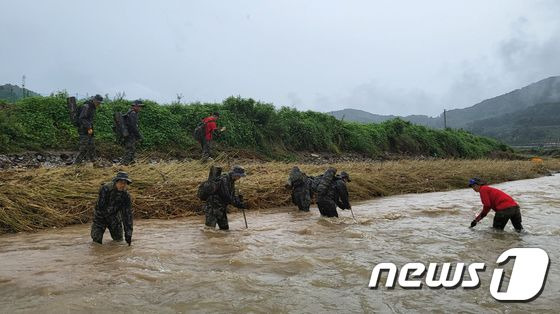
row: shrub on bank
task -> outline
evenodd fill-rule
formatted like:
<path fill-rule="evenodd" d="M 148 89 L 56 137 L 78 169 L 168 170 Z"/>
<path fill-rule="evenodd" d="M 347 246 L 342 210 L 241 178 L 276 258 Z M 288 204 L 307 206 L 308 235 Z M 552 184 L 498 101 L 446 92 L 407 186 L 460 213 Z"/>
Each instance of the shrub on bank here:
<path fill-rule="evenodd" d="M 494 151 L 510 151 L 507 146 L 494 140 L 477 136 L 462 130 L 435 130 L 396 119 L 377 124 L 363 124 L 341 121 L 327 114 L 284 107 L 277 109 L 272 105 L 238 97 L 230 97 L 218 104 L 205 104 L 201 103 L 161 105 L 147 100 L 139 119 L 140 128 L 145 138 L 139 147 L 144 150 L 160 152 L 179 151 L 190 151 L 198 145 L 190 135 L 201 119 L 217 110 L 221 114 L 219 124 L 229 129 L 218 140 L 226 147 L 249 150 L 273 157 L 283 156 L 291 152 L 308 151 L 338 153 L 343 152 L 361 153 L 374 157 L 386 152 L 409 155 L 420 155 L 436 157 L 481 158 Z M 61 149 L 75 149 L 78 138 L 77 130 L 70 121 L 66 103 L 66 95 L 62 93 L 54 96 L 25 98 L 14 104 L 3 104 L 0 108 L 0 152 L 6 153 L 26 150 Z M 112 129 L 114 111 L 126 112 L 130 105 L 130 100 L 105 101 L 97 112 L 95 122 L 96 141 L 101 146 L 111 147 L 116 143 Z"/>

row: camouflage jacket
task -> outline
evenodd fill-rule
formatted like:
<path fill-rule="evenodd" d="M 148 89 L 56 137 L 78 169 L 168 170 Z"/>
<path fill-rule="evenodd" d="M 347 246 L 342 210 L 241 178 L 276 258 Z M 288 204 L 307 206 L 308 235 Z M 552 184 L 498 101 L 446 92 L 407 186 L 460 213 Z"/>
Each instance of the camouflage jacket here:
<path fill-rule="evenodd" d="M 235 182 L 232 178 L 231 174 L 227 173 L 229 174 L 224 174 L 220 177 L 220 181 L 218 191 L 214 194 L 209 197 L 207 201 L 208 204 L 214 207 L 225 207 L 230 204 L 236 207 L 241 208 L 243 205 L 238 195 L 235 195 Z"/>
<path fill-rule="evenodd" d="M 95 215 L 103 217 L 106 219 L 122 219 L 125 234 L 130 236 L 132 235 L 133 225 L 131 202 L 130 194 L 126 191 L 118 191 L 114 185 L 114 182 L 110 182 L 101 186 L 97 202 L 95 208 Z"/>
<path fill-rule="evenodd" d="M 342 209 L 348 209 L 350 208 L 349 197 L 347 188 L 346 184 L 343 180 L 339 178 L 335 178 L 332 188 L 334 192 L 334 200 L 337 206 Z"/>
<path fill-rule="evenodd" d="M 129 133 L 129 136 L 134 138 L 137 139 L 141 139 L 142 137 L 139 130 L 138 123 L 138 113 L 131 109 L 127 112 L 126 117 L 126 126 Z"/>
<path fill-rule="evenodd" d="M 317 201 L 334 201 L 335 197 L 334 183 L 336 170 L 334 169 L 328 169 L 324 174 L 317 179 L 319 181 L 317 185 Z"/>
<path fill-rule="evenodd" d="M 95 118 L 96 108 L 92 101 L 86 101 L 83 106 L 80 112 L 79 117 L 79 128 L 83 131 L 87 131 L 87 129 L 93 128 L 93 123 Z"/>

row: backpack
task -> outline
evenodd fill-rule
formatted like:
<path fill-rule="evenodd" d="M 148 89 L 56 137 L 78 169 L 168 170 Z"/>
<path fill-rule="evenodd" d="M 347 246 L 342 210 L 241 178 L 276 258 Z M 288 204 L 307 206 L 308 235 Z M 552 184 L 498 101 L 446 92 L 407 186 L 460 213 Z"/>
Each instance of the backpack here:
<path fill-rule="evenodd" d="M 319 182 L 320 182 L 323 175 L 318 175 L 320 176 L 314 176 L 316 177 L 311 176 L 309 177 L 310 181 L 311 192 L 313 193 L 317 193 L 318 189 Z"/>
<path fill-rule="evenodd" d="M 204 139 L 206 135 L 206 123 L 202 121 L 195 127 L 193 134 L 194 139 L 199 142 L 202 142 Z"/>
<path fill-rule="evenodd" d="M 326 196 L 331 188 L 335 175 L 336 171 L 334 168 L 330 168 L 321 176 L 317 183 L 317 195 L 320 196 Z"/>
<path fill-rule="evenodd" d="M 307 183 L 308 177 L 307 175 L 298 168 L 294 167 L 291 171 L 289 177 L 289 181 L 291 182 L 292 186 L 296 187 Z"/>
<path fill-rule="evenodd" d="M 207 201 L 210 196 L 215 194 L 220 188 L 222 168 L 220 167 L 211 166 L 209 173 L 208 180 L 200 184 L 198 188 L 197 195 L 199 199 L 203 201 Z"/>
<path fill-rule="evenodd" d="M 79 119 L 80 114 L 83 108 L 83 104 L 78 106 L 76 102 L 76 98 L 72 96 L 67 98 L 67 105 L 69 112 L 70 119 L 73 125 L 77 127 L 79 127 L 80 126 Z"/>
<path fill-rule="evenodd" d="M 114 124 L 112 128 L 118 140 L 122 140 L 129 135 L 128 129 L 126 123 L 126 118 L 128 117 L 128 113 L 124 114 L 120 113 L 121 112 L 116 112 L 113 117 L 114 123 Z"/>

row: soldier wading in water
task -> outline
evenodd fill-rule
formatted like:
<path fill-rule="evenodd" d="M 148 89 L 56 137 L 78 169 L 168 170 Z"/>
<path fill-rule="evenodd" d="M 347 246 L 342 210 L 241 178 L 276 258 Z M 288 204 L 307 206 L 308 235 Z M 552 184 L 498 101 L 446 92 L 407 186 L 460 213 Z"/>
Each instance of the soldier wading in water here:
<path fill-rule="evenodd" d="M 303 172 L 297 167 L 293 167 L 290 173 L 286 188 L 292 188 L 292 202 L 297 205 L 299 210 L 302 211 L 308 212 L 310 207 L 312 196 L 311 187 L 312 183 L 312 179 L 310 178 Z"/>
<path fill-rule="evenodd" d="M 351 181 L 348 173 L 343 171 L 340 176 L 336 176 L 336 168 L 330 168 L 322 175 L 314 179 L 318 181 L 317 186 L 317 203 L 321 216 L 332 217 L 338 217 L 337 206 L 344 210 L 345 209 L 351 209 L 351 204 L 350 206 L 346 183 Z"/>
<path fill-rule="evenodd" d="M 103 234 L 108 227 L 112 239 L 116 241 L 123 241 L 123 226 L 124 228 L 124 237 L 129 246 L 131 244 L 133 227 L 133 222 L 131 204 L 131 199 L 127 189 L 128 184 L 132 183 L 126 172 L 118 172 L 117 176 L 110 182 L 105 184 L 100 188 L 97 202 L 95 208 L 93 221 L 91 229 L 91 236 L 94 242 L 102 244 Z"/>
<path fill-rule="evenodd" d="M 198 195 L 200 199 L 206 201 L 205 210 L 206 219 L 205 224 L 207 227 L 214 228 L 217 224 L 221 230 L 229 230 L 227 215 L 227 206 L 231 204 L 237 208 L 246 209 L 247 207 L 243 200 L 242 195 L 235 195 L 235 182 L 241 178 L 246 176 L 244 168 L 235 165 L 229 173 L 221 175 L 221 169 L 212 167 L 208 181 L 201 184 L 199 188 Z M 217 172 L 213 173 L 216 168 Z"/>

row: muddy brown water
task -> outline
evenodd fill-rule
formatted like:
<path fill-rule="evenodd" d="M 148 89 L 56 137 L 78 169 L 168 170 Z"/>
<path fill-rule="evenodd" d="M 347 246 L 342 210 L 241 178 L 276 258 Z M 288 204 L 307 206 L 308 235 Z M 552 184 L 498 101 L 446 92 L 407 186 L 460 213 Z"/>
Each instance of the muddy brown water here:
<path fill-rule="evenodd" d="M 298 213 L 292 208 L 248 212 L 249 229 L 245 231 L 242 214 L 230 214 L 230 232 L 208 231 L 202 228 L 202 217 L 171 220 L 140 220 L 135 222 L 134 241 L 131 247 L 108 240 L 108 231 L 104 246 L 90 244 L 89 225 L 81 225 L 26 234 L 0 235 L 0 313 L 145 312 L 159 313 L 192 312 L 322 313 L 327 312 L 465 312 L 543 312 L 558 313 L 560 306 L 560 271 L 557 264 L 560 254 L 560 176 L 556 176 L 495 185 L 513 196 L 521 204 L 526 234 L 516 234 L 509 223 L 505 232 L 491 231 L 492 213 L 474 229 L 466 228 L 480 207 L 479 195 L 469 189 L 438 193 L 406 195 L 382 198 L 354 205 L 354 210 L 360 224 L 354 224 L 349 211 L 339 211 L 341 218 L 337 220 L 320 218 L 315 208 L 310 214 Z M 380 262 L 393 262 L 399 267 L 408 262 L 445 262 L 486 263 L 488 269 L 480 275 L 481 285 L 479 289 L 467 290 L 460 288 L 453 290 L 424 288 L 420 290 L 388 289 L 384 287 L 374 290 L 368 289 L 372 268 Z M 489 292 L 490 279 L 497 257 L 511 247 L 540 247 L 549 254 L 551 264 L 545 288 L 539 298 L 529 303 L 501 303 L 492 298 Z"/>

